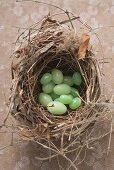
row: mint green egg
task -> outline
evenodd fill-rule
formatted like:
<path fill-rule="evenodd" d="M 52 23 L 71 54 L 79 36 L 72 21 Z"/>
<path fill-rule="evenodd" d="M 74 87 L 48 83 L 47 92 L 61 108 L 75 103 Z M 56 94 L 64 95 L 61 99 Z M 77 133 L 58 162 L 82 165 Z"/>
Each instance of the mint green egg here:
<path fill-rule="evenodd" d="M 73 86 L 74 83 L 72 77 L 70 76 L 64 76 L 64 78 L 63 83 L 69 85 L 69 86 Z"/>
<path fill-rule="evenodd" d="M 79 72 L 76 72 L 73 74 L 73 78 L 72 76 L 74 84 L 78 86 L 82 83 L 82 77 L 80 73 Z"/>
<path fill-rule="evenodd" d="M 74 97 L 78 97 L 79 95 L 79 94 L 78 90 L 72 87 L 71 88 L 71 95 Z"/>
<path fill-rule="evenodd" d="M 51 82 L 52 78 L 52 75 L 49 73 L 46 73 L 41 77 L 40 82 L 43 86 L 44 85 L 49 84 L 47 83 Z"/>
<path fill-rule="evenodd" d="M 59 98 L 59 95 L 58 95 L 53 92 L 50 94 L 53 100 L 56 100 L 54 99 Z"/>
<path fill-rule="evenodd" d="M 60 97 L 57 98 L 53 101 L 57 101 L 62 103 L 60 99 Z"/>
<path fill-rule="evenodd" d="M 47 110 L 51 113 L 55 115 L 62 115 L 67 111 L 67 107 L 62 103 L 57 101 L 54 101 L 50 102 L 47 106 Z"/>
<path fill-rule="evenodd" d="M 61 95 L 59 99 L 60 102 L 64 104 L 70 104 L 72 102 L 73 98 L 73 96 L 71 95 Z"/>
<path fill-rule="evenodd" d="M 55 87 L 55 84 L 52 82 L 51 82 L 47 84 L 42 87 L 43 92 L 46 93 L 51 93 L 52 92 L 54 87 Z"/>
<path fill-rule="evenodd" d="M 78 108 L 81 104 L 81 99 L 78 97 L 76 97 L 76 99 L 75 97 L 69 105 L 69 107 L 73 110 Z"/>
<path fill-rule="evenodd" d="M 63 73 L 58 69 L 53 69 L 52 72 L 52 79 L 55 84 L 61 84 L 63 81 Z"/>
<path fill-rule="evenodd" d="M 51 101 L 52 103 L 52 99 L 50 95 L 44 93 L 40 93 L 39 96 L 39 103 L 44 106 L 47 106 Z"/>
<path fill-rule="evenodd" d="M 68 94 L 71 92 L 71 87 L 66 84 L 58 84 L 60 85 L 56 85 L 53 90 L 55 94 L 56 93 L 57 95 Z"/>

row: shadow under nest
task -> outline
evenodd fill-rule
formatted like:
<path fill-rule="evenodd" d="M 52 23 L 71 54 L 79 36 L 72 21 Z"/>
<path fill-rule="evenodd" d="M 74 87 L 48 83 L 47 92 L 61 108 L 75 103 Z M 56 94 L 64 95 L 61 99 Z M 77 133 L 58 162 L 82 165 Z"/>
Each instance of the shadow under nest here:
<path fill-rule="evenodd" d="M 13 84 L 12 89 L 12 109 L 11 113 L 19 122 L 21 129 L 21 135 L 27 137 L 29 140 L 32 136 L 37 142 L 42 139 L 49 140 L 60 139 L 63 137 L 70 139 L 78 136 L 87 129 L 88 126 L 95 122 L 97 115 L 98 110 L 95 109 L 95 102 L 99 99 L 100 93 L 100 88 L 98 72 L 99 72 L 98 68 L 97 63 L 91 50 L 87 49 L 85 58 L 82 60 L 78 60 L 78 53 L 80 45 L 80 37 L 76 34 L 72 28 L 59 24 L 57 21 L 46 18 L 35 36 L 29 40 L 28 44 L 24 45 L 13 54 L 21 60 L 17 64 L 13 63 L 12 66 L 13 79 L 15 80 L 15 84 Z M 40 79 L 44 72 L 50 72 L 54 68 L 58 68 L 62 71 L 64 75 L 72 75 L 76 70 L 82 75 L 83 81 L 82 85 L 78 88 L 80 95 L 82 99 L 82 105 L 78 109 L 73 111 L 69 109 L 65 115 L 61 116 L 55 116 L 49 113 L 45 107 L 41 106 L 38 102 L 38 96 L 41 91 Z"/>

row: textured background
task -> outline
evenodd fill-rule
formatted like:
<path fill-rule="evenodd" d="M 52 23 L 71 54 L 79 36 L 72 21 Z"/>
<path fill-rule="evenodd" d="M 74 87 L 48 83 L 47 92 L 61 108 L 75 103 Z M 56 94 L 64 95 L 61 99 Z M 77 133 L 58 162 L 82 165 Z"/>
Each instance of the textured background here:
<path fill-rule="evenodd" d="M 14 49 L 14 43 L 20 31 L 29 26 L 40 19 L 45 15 L 49 14 L 49 11 L 53 14 L 60 12 L 62 12 L 54 8 L 45 5 L 28 2 L 20 3 L 16 3 L 15 0 L 0 0 L 0 122 L 1 124 L 6 115 L 7 109 L 6 105 L 8 100 L 9 93 L 9 89 L 11 84 L 10 69 L 11 60 L 10 56 Z M 114 66 L 114 57 L 113 59 L 114 51 L 114 0 L 48 0 L 47 2 L 57 5 L 64 9 L 66 9 L 81 17 L 84 22 L 91 26 L 98 35 L 99 39 L 92 33 L 90 33 L 91 37 L 91 43 L 94 44 L 94 51 L 98 54 L 99 58 L 102 58 L 102 51 L 103 51 L 106 63 L 108 61 L 104 66 L 104 91 L 106 99 L 110 99 L 113 93 L 114 81 Z M 48 170 L 57 170 L 58 165 L 56 161 L 51 162 L 45 161 L 43 162 L 36 159 L 37 156 L 40 152 L 40 156 L 46 153 L 40 150 L 34 143 L 22 142 L 19 141 L 18 137 L 14 134 L 14 145 L 9 147 L 8 147 L 11 141 L 11 134 L 6 132 L 8 132 L 8 128 L 6 129 L 2 129 L 2 131 L 0 134 L 0 170 Z M 108 141 L 109 137 L 105 137 L 104 139 L 93 144 L 93 150 L 89 149 L 86 153 L 85 159 L 83 163 L 79 168 L 81 170 L 114 170 L 114 149 L 113 145 L 114 141 L 114 137 L 112 134 L 112 139 L 110 151 L 108 155 L 107 154 Z M 13 120 L 11 118 L 7 124 L 11 125 Z M 104 127 L 105 130 L 107 128 L 107 124 Z M 7 148 L 2 149 L 5 145 Z M 102 50 L 100 49 L 102 45 Z M 6 133 L 2 133 L 3 131 Z"/>

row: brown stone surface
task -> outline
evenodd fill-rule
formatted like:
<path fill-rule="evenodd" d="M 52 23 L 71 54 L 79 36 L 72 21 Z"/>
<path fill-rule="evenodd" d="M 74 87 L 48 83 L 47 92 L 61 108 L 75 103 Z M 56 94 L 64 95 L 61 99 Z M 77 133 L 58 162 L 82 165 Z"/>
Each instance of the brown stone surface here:
<path fill-rule="evenodd" d="M 14 43 L 19 31 L 20 31 L 41 19 L 45 15 L 47 15 L 51 10 L 51 14 L 55 14 L 61 11 L 53 7 L 48 6 L 31 2 L 24 2 L 20 3 L 13 0 L 0 0 L 0 124 L 2 123 L 7 113 L 7 109 L 6 104 L 8 102 L 9 90 L 11 83 L 10 68 L 11 60 L 10 56 L 14 49 Z M 114 57 L 113 59 L 114 51 L 114 0 L 49 0 L 45 2 L 52 3 L 70 11 L 77 15 L 80 15 L 83 21 L 89 25 L 94 29 L 90 34 L 91 38 L 91 43 L 94 44 L 93 48 L 101 59 L 104 54 L 105 61 L 109 61 L 109 63 L 106 63 L 103 68 L 104 76 L 104 92 L 107 100 L 111 97 L 113 93 L 114 83 Z M 5 128 L 0 131 L 0 170 L 55 170 L 59 169 L 56 159 L 51 162 L 45 161 L 38 161 L 36 157 L 40 154 L 40 156 L 46 154 L 45 151 L 41 151 L 37 145 L 33 143 L 29 142 L 24 142 L 20 141 L 16 135 L 14 135 L 14 145 L 9 147 L 8 147 L 11 141 L 11 133 L 9 132 L 9 128 Z M 113 144 L 114 140 L 114 136 L 112 135 L 111 147 L 108 156 L 107 153 L 108 141 L 109 137 L 106 137 L 102 140 L 95 143 L 92 150 L 87 149 L 85 160 L 79 168 L 79 170 L 114 170 L 114 149 Z M 13 120 L 11 117 L 7 122 L 8 126 L 12 124 Z M 65 162 L 63 162 L 63 166 L 67 166 Z M 80 30 L 84 33 L 84 28 Z M 93 33 L 97 33 L 98 37 Z M 78 28 L 76 31 L 80 31 Z M 2 148 L 6 146 L 3 150 Z M 107 128 L 106 126 L 103 128 Z"/>

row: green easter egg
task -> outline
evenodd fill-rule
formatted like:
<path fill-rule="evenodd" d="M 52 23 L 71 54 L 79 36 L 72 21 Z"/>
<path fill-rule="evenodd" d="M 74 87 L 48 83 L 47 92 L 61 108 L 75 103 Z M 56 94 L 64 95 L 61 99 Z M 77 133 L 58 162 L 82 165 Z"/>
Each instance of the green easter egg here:
<path fill-rule="evenodd" d="M 53 90 L 55 94 L 56 93 L 57 95 L 68 94 L 71 92 L 71 87 L 66 84 L 58 84 L 60 85 L 56 85 Z"/>
<path fill-rule="evenodd" d="M 74 97 L 78 97 L 79 95 L 79 94 L 78 90 L 72 87 L 71 88 L 71 95 Z"/>
<path fill-rule="evenodd" d="M 51 96 L 47 94 L 43 93 L 40 93 L 39 98 L 39 103 L 44 106 L 47 106 L 52 100 Z"/>
<path fill-rule="evenodd" d="M 60 102 L 64 104 L 70 104 L 72 102 L 73 98 L 73 96 L 71 95 L 61 95 L 59 99 Z"/>
<path fill-rule="evenodd" d="M 81 105 L 81 99 L 78 97 L 76 97 L 76 99 L 75 97 L 69 105 L 69 107 L 73 110 L 77 108 Z"/>
<path fill-rule="evenodd" d="M 47 106 L 47 110 L 51 113 L 55 115 L 62 115 L 67 111 L 67 107 L 62 103 L 57 101 L 54 101 L 50 102 Z"/>
<path fill-rule="evenodd" d="M 82 77 L 80 73 L 79 72 L 76 72 L 73 74 L 73 78 L 72 76 L 74 84 L 78 86 L 82 83 Z"/>
<path fill-rule="evenodd" d="M 74 83 L 72 77 L 70 76 L 64 76 L 64 78 L 63 83 L 69 85 L 69 86 L 73 86 Z"/>
<path fill-rule="evenodd" d="M 60 97 L 57 98 L 53 101 L 57 101 L 62 103 L 60 99 Z"/>
<path fill-rule="evenodd" d="M 56 69 L 53 69 L 52 72 L 52 79 L 55 84 L 61 84 L 63 81 L 63 74 L 60 70 Z"/>
<path fill-rule="evenodd" d="M 49 84 L 47 83 L 51 82 L 52 78 L 52 75 L 49 73 L 46 73 L 41 77 L 40 82 L 43 86 L 44 85 Z"/>
<path fill-rule="evenodd" d="M 46 93 L 51 93 L 52 92 L 54 87 L 55 87 L 55 84 L 52 82 L 51 82 L 47 84 L 42 87 L 43 92 Z"/>
<path fill-rule="evenodd" d="M 53 100 L 56 100 L 54 99 L 59 98 L 59 95 L 58 95 L 53 92 L 50 94 Z"/>

